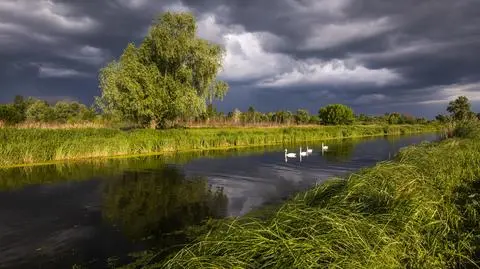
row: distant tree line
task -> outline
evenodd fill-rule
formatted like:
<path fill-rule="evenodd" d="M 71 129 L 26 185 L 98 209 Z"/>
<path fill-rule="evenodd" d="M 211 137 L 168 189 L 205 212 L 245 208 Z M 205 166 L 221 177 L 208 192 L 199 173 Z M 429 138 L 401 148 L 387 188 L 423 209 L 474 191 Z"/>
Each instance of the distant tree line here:
<path fill-rule="evenodd" d="M 252 106 L 243 112 L 237 109 L 227 113 L 217 111 L 213 105 L 209 103 L 205 111 L 194 117 L 190 116 L 179 117 L 175 122 L 179 125 L 187 125 L 191 124 L 208 125 L 222 124 L 229 125 L 311 125 L 319 124 L 328 125 L 373 124 L 426 124 L 431 122 L 424 118 L 418 118 L 410 115 L 398 113 L 387 113 L 380 115 L 354 114 L 351 107 L 341 104 L 333 104 L 320 108 L 317 114 L 311 114 L 305 109 L 299 109 L 294 112 L 286 110 L 265 113 L 258 111 Z M 6 124 L 16 124 L 24 122 L 55 123 L 76 123 L 98 121 L 106 122 L 121 121 L 129 121 L 121 118 L 117 120 L 112 114 L 102 113 L 100 109 L 94 107 L 90 107 L 75 101 L 60 101 L 53 103 L 31 97 L 16 96 L 11 104 L 0 104 L 0 121 Z M 136 121 L 130 121 L 133 125 Z"/>
<path fill-rule="evenodd" d="M 318 124 L 327 125 L 376 124 L 425 124 L 433 122 L 422 117 L 419 118 L 411 115 L 394 112 L 395 113 L 386 113 L 383 115 L 377 115 L 355 114 L 352 108 L 346 105 L 340 104 L 331 104 L 324 107 L 320 108 L 317 114 L 311 114 L 305 109 L 299 109 L 293 112 L 288 110 L 281 110 L 273 112 L 269 112 L 263 113 L 250 106 L 247 111 L 243 112 L 238 109 L 236 109 L 228 113 L 219 112 L 211 105 L 208 106 L 206 111 L 199 116 L 194 118 L 186 118 L 182 120 L 185 122 L 204 124 L 222 124 L 220 123 L 239 125 L 262 125 L 266 124 L 281 125 L 297 125 Z"/>
<path fill-rule="evenodd" d="M 30 97 L 25 99 L 23 96 L 17 95 L 14 99 L 13 103 L 7 104 L 0 104 L 0 121 L 4 124 L 18 124 L 26 121 L 31 122 L 56 123 L 75 123 L 79 122 L 92 121 L 96 118 L 97 114 L 94 109 L 75 101 L 61 101 L 51 104 L 44 100 Z"/>

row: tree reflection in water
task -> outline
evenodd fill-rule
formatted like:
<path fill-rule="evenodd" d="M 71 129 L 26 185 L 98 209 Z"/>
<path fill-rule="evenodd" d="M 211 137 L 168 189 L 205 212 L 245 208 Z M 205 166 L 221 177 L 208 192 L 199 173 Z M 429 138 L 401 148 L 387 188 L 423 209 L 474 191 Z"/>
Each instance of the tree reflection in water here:
<path fill-rule="evenodd" d="M 323 153 L 324 158 L 329 161 L 335 162 L 348 160 L 352 158 L 355 147 L 358 142 L 356 144 L 356 140 L 350 139 L 345 139 L 340 142 L 332 144 L 327 151 Z"/>
<path fill-rule="evenodd" d="M 149 239 L 155 242 L 155 247 L 164 248 L 183 243 L 186 239 L 184 230 L 190 226 L 199 224 L 204 220 L 211 218 L 223 218 L 226 214 L 228 199 L 221 188 L 213 190 L 208 184 L 206 178 L 196 177 L 187 178 L 180 170 L 172 166 L 165 166 L 153 171 L 126 171 L 119 179 L 109 181 L 104 190 L 103 214 L 105 219 L 111 223 L 118 226 L 125 235 L 134 241 Z"/>

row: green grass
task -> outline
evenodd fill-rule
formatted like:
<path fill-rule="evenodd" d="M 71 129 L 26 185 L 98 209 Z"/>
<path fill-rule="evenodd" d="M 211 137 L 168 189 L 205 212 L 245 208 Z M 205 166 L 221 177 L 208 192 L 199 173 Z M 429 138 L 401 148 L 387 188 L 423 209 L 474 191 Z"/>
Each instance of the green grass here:
<path fill-rule="evenodd" d="M 75 160 L 87 158 L 150 154 L 158 153 L 251 146 L 296 143 L 294 142 L 339 138 L 405 134 L 434 131 L 438 130 L 438 126 L 428 125 L 404 125 L 386 126 L 374 125 L 368 126 L 358 125 L 356 126 L 330 126 L 308 127 L 274 128 L 237 128 L 219 129 L 213 128 L 191 129 L 153 130 L 144 130 L 124 131 L 113 129 L 31 129 L 0 128 L 0 167 L 70 160 Z"/>
<path fill-rule="evenodd" d="M 129 268 L 239 268 L 478 268 L 480 248 L 480 139 L 452 139 L 441 142 L 407 147 L 393 161 L 381 162 L 372 168 L 364 169 L 344 179 L 331 179 L 326 183 L 299 194 L 276 209 L 260 218 L 258 213 L 243 217 L 222 221 L 165 261 L 155 261 L 155 253 L 144 254 L 137 264 L 130 264 Z"/>

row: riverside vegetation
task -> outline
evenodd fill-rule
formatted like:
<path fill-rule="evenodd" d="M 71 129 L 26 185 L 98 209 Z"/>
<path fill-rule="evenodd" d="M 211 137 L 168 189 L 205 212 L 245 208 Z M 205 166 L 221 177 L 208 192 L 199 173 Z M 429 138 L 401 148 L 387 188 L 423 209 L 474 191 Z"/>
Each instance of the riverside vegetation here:
<path fill-rule="evenodd" d="M 282 151 L 285 146 L 289 148 L 297 148 L 299 144 L 277 144 L 252 147 L 235 147 L 227 149 L 215 150 L 203 150 L 183 152 L 179 153 L 175 152 L 150 156 L 145 156 L 129 157 L 121 156 L 117 158 L 94 158 L 70 161 L 63 161 L 48 165 L 26 165 L 0 169 L 0 190 L 17 190 L 29 185 L 48 184 L 56 183 L 68 180 L 77 180 L 79 181 L 96 177 L 109 177 L 122 174 L 125 170 L 154 170 L 158 168 L 159 164 L 185 164 L 195 159 L 202 158 L 221 158 Z M 338 139 L 329 143 L 332 150 L 329 154 L 324 156 L 327 160 L 336 161 L 345 159 L 349 159 L 352 154 L 356 144 L 362 141 L 372 141 L 378 139 L 377 137 L 363 137 L 359 138 Z M 385 136 L 385 139 L 393 143 L 403 138 L 399 135 Z"/>
<path fill-rule="evenodd" d="M 457 118 L 451 133 L 453 137 L 439 142 L 421 144 L 403 149 L 393 160 L 382 162 L 371 168 L 364 169 L 345 178 L 331 179 L 325 183 L 297 195 L 274 209 L 257 212 L 243 217 L 209 222 L 199 229 L 194 241 L 166 259 L 157 260 L 157 252 L 146 252 L 135 262 L 124 268 L 478 268 L 480 264 L 480 165 L 480 123 L 467 113 L 462 116 L 458 114 L 469 110 L 469 103 L 465 110 L 456 108 L 451 117 Z"/>
<path fill-rule="evenodd" d="M 302 141 L 311 141 L 324 139 L 406 134 L 434 131 L 438 128 L 433 125 L 393 125 L 389 126 L 371 125 L 360 126 L 336 126 L 275 128 L 259 129 L 261 128 L 185 129 L 155 130 L 146 129 L 130 131 L 124 131 L 113 129 L 27 129 L 5 128 L 0 129 L 0 166 L 9 166 L 67 160 L 76 160 L 86 158 L 115 156 L 120 155 L 135 155 L 181 151 L 216 149 L 251 146 L 295 143 Z"/>

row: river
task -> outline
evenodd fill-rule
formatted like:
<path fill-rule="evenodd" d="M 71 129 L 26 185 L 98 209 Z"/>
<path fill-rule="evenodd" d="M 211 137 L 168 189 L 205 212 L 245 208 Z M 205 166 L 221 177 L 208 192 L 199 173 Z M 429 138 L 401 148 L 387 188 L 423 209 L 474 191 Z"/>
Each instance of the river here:
<path fill-rule="evenodd" d="M 391 158 L 401 148 L 412 144 L 438 139 L 436 134 L 323 141 L 329 146 L 328 151 L 321 152 L 321 142 L 297 145 L 260 147 L 215 151 L 180 153 L 169 156 L 157 156 L 86 161 L 20 168 L 0 169 L 0 268 L 71 268 L 74 264 L 89 268 L 108 268 L 108 264 L 123 264 L 130 261 L 126 254 L 155 247 L 161 249 L 170 248 L 186 241 L 185 228 L 202 223 L 205 219 L 241 216 L 261 207 L 277 204 L 298 192 L 304 190 L 333 176 L 340 176 Z M 313 148 L 313 153 L 300 159 L 298 152 L 300 146 Z M 297 157 L 285 160 L 284 150 L 286 146 L 290 152 L 297 152 Z"/>

